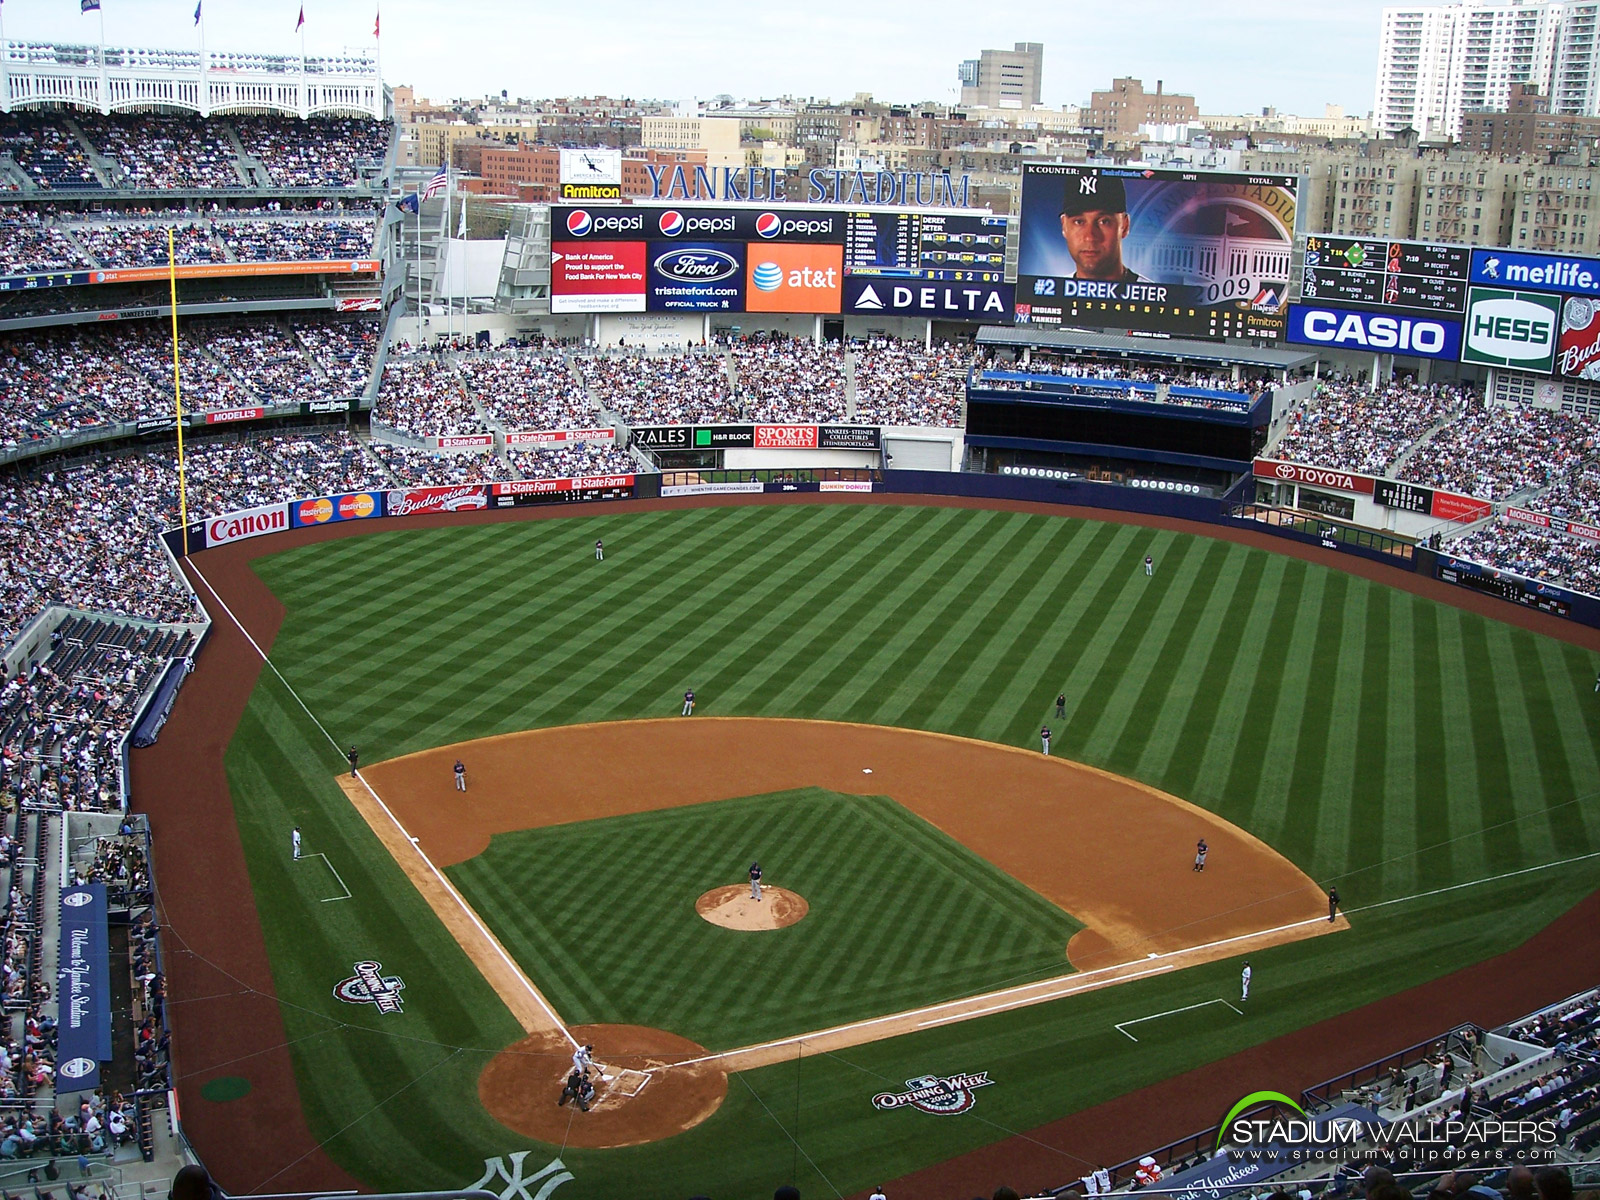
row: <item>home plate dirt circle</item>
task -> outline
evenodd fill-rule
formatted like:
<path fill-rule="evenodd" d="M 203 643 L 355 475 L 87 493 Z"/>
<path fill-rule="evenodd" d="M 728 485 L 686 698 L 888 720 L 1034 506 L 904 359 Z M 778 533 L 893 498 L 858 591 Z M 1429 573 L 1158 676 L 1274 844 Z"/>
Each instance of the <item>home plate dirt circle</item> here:
<path fill-rule="evenodd" d="M 595 1149 L 617 1148 L 661 1140 L 694 1127 L 715 1112 L 727 1094 L 728 1074 L 711 1062 L 678 1067 L 672 1064 L 704 1056 L 708 1051 L 692 1041 L 663 1030 L 633 1025 L 602 1024 L 573 1026 L 569 1033 L 581 1043 L 594 1045 L 593 1060 L 604 1068 L 605 1079 L 596 1081 L 597 1097 L 587 1113 L 570 1103 L 558 1107 L 563 1084 L 572 1067 L 572 1044 L 558 1031 L 539 1031 L 497 1053 L 481 1072 L 477 1089 L 484 1108 L 506 1127 L 545 1143 Z"/>
<path fill-rule="evenodd" d="M 802 920 L 809 912 L 809 903 L 798 894 L 779 887 L 763 886 L 760 901 L 751 898 L 747 883 L 715 888 L 701 895 L 695 903 L 696 913 L 707 921 L 724 928 L 742 931 L 764 931 L 785 928 Z"/>

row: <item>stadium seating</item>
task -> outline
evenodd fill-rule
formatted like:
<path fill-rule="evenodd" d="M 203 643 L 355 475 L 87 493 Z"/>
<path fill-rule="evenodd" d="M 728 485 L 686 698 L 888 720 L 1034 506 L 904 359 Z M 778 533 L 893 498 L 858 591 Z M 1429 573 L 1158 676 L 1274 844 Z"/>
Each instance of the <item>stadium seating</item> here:
<path fill-rule="evenodd" d="M 708 353 L 647 355 L 643 353 L 591 355 L 577 359 L 579 370 L 601 404 L 630 425 L 717 423 L 740 421 L 741 411 L 731 398 L 727 360 L 714 348 Z"/>
<path fill-rule="evenodd" d="M 1397 381 L 1375 391 L 1348 381 L 1333 380 L 1320 384 L 1312 398 L 1289 415 L 1288 423 L 1271 456 L 1292 461 L 1374 475 L 1384 475 L 1388 468 L 1438 424 L 1461 415 L 1471 394 L 1452 386 L 1425 387 Z"/>
<path fill-rule="evenodd" d="M 1442 549 L 1449 554 L 1537 580 L 1592 594 L 1600 594 L 1600 545 L 1554 531 L 1497 519 L 1443 544 Z"/>
<path fill-rule="evenodd" d="M 1594 448 L 1600 425 L 1591 417 L 1541 410 L 1470 404 L 1460 416 L 1421 444 L 1399 473 L 1403 479 L 1484 499 L 1503 500 L 1531 488 L 1538 488 L 1574 471 Z"/>
<path fill-rule="evenodd" d="M 853 352 L 856 401 L 854 420 L 860 423 L 899 426 L 961 427 L 966 376 L 975 356 L 969 348 L 945 344 L 927 350 L 921 343 L 875 338 Z"/>
<path fill-rule="evenodd" d="M 403 434 L 418 437 L 459 434 L 480 431 L 485 428 L 485 419 L 479 415 L 459 376 L 447 360 L 430 355 L 416 355 L 408 357 L 390 357 L 386 364 L 372 419 Z"/>
<path fill-rule="evenodd" d="M 732 347 L 736 384 L 736 396 L 744 419 L 757 422 L 787 423 L 798 422 L 837 422 L 845 419 L 846 407 L 843 349 L 834 344 L 818 345 L 807 339 L 774 338 L 736 341 Z"/>
<path fill-rule="evenodd" d="M 569 369 L 566 358 L 559 350 L 511 348 L 463 356 L 458 361 L 458 372 L 469 394 L 479 397 L 489 418 L 504 430 L 555 430 L 593 427 L 600 419 L 600 412 L 589 398 L 583 381 Z"/>

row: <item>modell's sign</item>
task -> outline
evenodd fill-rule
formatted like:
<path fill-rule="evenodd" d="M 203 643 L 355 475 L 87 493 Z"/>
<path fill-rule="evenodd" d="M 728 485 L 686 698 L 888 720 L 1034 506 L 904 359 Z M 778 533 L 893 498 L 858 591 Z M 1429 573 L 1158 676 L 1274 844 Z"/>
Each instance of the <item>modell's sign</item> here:
<path fill-rule="evenodd" d="M 392 491 L 388 493 L 388 516 L 395 517 L 432 513 L 480 509 L 487 508 L 487 488 L 483 485 L 464 485 L 452 487 L 431 487 Z"/>
<path fill-rule="evenodd" d="M 209 424 L 215 424 L 253 420 L 263 417 L 265 413 L 265 409 L 261 407 L 250 407 L 208 412 L 204 414 L 204 423 Z"/>
<path fill-rule="evenodd" d="M 1323 468 L 1273 460 L 1256 460 L 1253 465 L 1253 473 L 1258 477 L 1361 494 L 1372 494 L 1374 487 L 1374 478 L 1339 470 Z"/>
<path fill-rule="evenodd" d="M 578 443 L 609 443 L 615 441 L 615 430 L 610 428 L 596 429 L 524 431 L 505 434 L 506 446 L 541 445 L 560 445 Z"/>
<path fill-rule="evenodd" d="M 237 511 L 206 520 L 206 546 L 212 547 L 271 533 L 285 531 L 290 527 L 287 507 L 281 503 Z"/>
<path fill-rule="evenodd" d="M 445 450 L 482 449 L 492 449 L 494 445 L 494 435 L 489 433 L 462 435 L 440 435 L 431 439 L 437 449 Z"/>
<path fill-rule="evenodd" d="M 801 449 L 816 448 L 818 444 L 818 431 L 815 425 L 756 425 L 754 431 L 754 448 L 773 449 Z"/>

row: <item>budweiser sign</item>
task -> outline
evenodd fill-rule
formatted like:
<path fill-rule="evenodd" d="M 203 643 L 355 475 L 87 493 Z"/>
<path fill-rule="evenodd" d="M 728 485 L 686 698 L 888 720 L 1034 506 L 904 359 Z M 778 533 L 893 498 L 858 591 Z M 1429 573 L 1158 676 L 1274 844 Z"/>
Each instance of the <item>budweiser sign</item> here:
<path fill-rule="evenodd" d="M 797 449 L 816 448 L 818 444 L 818 428 L 813 425 L 755 425 L 754 430 L 754 448 Z"/>
<path fill-rule="evenodd" d="M 261 407 L 252 407 L 227 410 L 212 411 L 204 414 L 205 424 L 215 424 L 258 419 L 264 416 L 265 410 Z"/>
<path fill-rule="evenodd" d="M 1272 460 L 1256 460 L 1253 465 L 1253 471 L 1256 476 L 1349 492 L 1370 495 L 1374 489 L 1374 480 L 1370 477 L 1343 471 Z"/>
<path fill-rule="evenodd" d="M 206 546 L 211 547 L 289 529 L 289 519 L 286 506 L 282 503 L 236 511 L 206 521 Z"/>
<path fill-rule="evenodd" d="M 531 445 L 558 445 L 574 443 L 614 442 L 616 437 L 615 429 L 598 429 L 526 431 L 505 434 L 505 441 L 508 446 Z"/>
<path fill-rule="evenodd" d="M 443 450 L 458 449 L 492 449 L 494 444 L 494 435 L 489 433 L 462 435 L 439 435 L 432 439 L 436 447 Z"/>
<path fill-rule="evenodd" d="M 1562 315 L 1562 329 L 1558 346 L 1557 363 L 1558 373 L 1566 377 L 1600 381 L 1600 308 L 1594 298 L 1572 295 L 1564 303 Z"/>
<path fill-rule="evenodd" d="M 452 487 L 430 487 L 391 491 L 388 495 L 388 512 L 391 518 L 418 514 L 480 509 L 487 508 L 487 491 L 483 485 L 465 485 Z"/>

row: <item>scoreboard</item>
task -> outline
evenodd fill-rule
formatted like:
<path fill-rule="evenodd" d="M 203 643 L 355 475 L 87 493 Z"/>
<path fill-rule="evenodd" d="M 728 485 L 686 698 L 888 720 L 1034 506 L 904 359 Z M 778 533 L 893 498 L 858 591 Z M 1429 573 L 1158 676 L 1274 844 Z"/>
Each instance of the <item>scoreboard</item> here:
<path fill-rule="evenodd" d="M 1006 243 L 1006 218 L 915 212 L 852 212 L 847 215 L 844 262 L 846 274 L 897 279 L 998 283 L 1004 279 Z"/>
<path fill-rule="evenodd" d="M 1350 304 L 1443 314 L 1462 314 L 1465 310 L 1467 279 L 1471 256 L 1470 247 L 1332 237 L 1313 235 L 1306 239 L 1301 286 L 1301 300 L 1306 303 Z"/>

